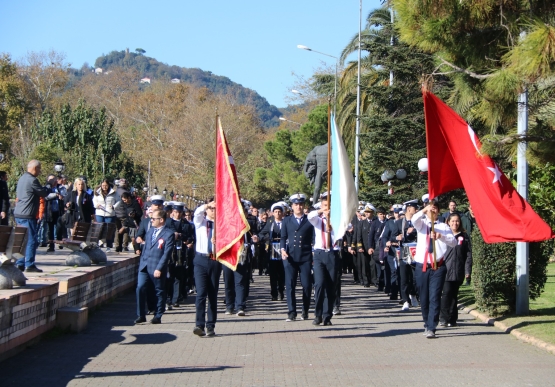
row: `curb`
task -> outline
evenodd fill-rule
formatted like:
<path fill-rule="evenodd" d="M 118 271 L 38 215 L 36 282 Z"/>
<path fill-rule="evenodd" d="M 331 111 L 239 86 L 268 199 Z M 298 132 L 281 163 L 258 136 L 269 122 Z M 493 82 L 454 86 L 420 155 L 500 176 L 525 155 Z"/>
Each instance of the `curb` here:
<path fill-rule="evenodd" d="M 506 333 L 509 333 L 514 336 L 518 339 L 529 344 L 533 345 L 550 353 L 555 354 L 555 345 L 546 342 L 524 333 L 507 325 L 473 309 L 468 308 L 462 304 L 458 305 L 459 310 L 471 315 L 489 325 L 494 326 Z"/>

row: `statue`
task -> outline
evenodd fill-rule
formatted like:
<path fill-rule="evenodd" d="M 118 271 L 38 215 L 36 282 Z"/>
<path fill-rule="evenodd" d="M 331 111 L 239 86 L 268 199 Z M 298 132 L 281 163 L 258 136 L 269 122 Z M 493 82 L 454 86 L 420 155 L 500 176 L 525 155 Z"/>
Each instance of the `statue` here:
<path fill-rule="evenodd" d="M 305 175 L 310 181 L 311 185 L 314 184 L 313 204 L 317 203 L 324 180 L 327 178 L 327 172 L 328 168 L 327 164 L 328 152 L 328 144 L 326 144 L 314 147 L 309 153 L 306 158 L 303 170 Z"/>

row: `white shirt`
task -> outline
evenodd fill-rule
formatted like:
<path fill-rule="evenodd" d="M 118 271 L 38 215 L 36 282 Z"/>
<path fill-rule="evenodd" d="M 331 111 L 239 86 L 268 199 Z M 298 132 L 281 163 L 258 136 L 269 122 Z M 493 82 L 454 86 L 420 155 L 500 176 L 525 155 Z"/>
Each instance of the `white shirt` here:
<path fill-rule="evenodd" d="M 424 265 L 428 248 L 428 230 L 431 229 L 431 221 L 424 215 L 422 211 L 418 211 L 411 219 L 411 221 L 418 234 L 415 261 Z M 440 238 L 435 241 L 436 260 L 439 262 L 443 259 L 448 247 L 456 247 L 457 241 L 450 228 L 447 224 L 436 221 L 434 224 L 434 231 L 440 234 Z"/>
<path fill-rule="evenodd" d="M 203 254 L 208 254 L 208 237 L 207 220 L 208 220 L 204 214 L 205 210 L 204 206 L 199 206 L 195 211 L 193 218 L 193 222 L 195 226 L 196 232 L 196 252 Z M 213 253 L 215 250 L 215 246 L 213 246 Z"/>
<path fill-rule="evenodd" d="M 324 237 L 326 234 L 325 232 L 327 220 L 324 218 L 320 217 L 317 210 L 316 210 L 309 213 L 307 217 L 308 221 L 314 226 L 315 230 L 315 240 L 314 249 L 324 250 L 324 242 L 322 238 L 323 230 L 324 232 Z M 330 235 L 333 245 L 334 243 L 333 250 L 339 250 L 339 246 L 335 246 L 335 241 L 334 230 L 332 230 Z M 326 250 L 330 250 L 330 245 L 326 246 Z"/>

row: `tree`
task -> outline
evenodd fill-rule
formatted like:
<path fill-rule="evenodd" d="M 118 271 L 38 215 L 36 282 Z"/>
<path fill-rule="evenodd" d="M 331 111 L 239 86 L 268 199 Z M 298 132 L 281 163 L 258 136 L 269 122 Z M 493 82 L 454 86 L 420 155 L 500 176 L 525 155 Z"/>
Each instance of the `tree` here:
<path fill-rule="evenodd" d="M 10 56 L 3 53 L 0 57 L 0 133 L 10 135 L 12 131 L 19 125 L 30 108 L 27 101 L 23 97 L 21 89 L 23 85 L 17 74 L 17 66 L 11 60 Z"/>
<path fill-rule="evenodd" d="M 144 49 L 140 48 L 136 48 L 135 51 L 140 55 L 142 55 L 146 53 L 146 51 Z"/>

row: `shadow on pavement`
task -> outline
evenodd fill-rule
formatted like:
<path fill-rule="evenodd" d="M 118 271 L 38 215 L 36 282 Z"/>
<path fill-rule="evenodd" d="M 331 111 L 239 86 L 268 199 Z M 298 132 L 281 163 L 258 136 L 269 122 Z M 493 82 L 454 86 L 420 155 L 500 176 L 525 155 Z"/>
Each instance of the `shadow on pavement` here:
<path fill-rule="evenodd" d="M 84 372 L 74 376 L 76 379 L 109 377 L 126 376 L 157 375 L 160 375 L 176 373 L 200 372 L 223 371 L 227 369 L 240 368 L 242 367 L 226 366 L 217 366 L 215 367 L 183 367 L 161 368 L 140 370 L 109 372 Z"/>
<path fill-rule="evenodd" d="M 175 335 L 166 333 L 150 333 L 146 334 L 131 334 L 129 335 L 135 337 L 134 341 L 126 343 L 122 343 L 121 345 L 132 345 L 155 344 L 162 344 L 170 342 L 176 340 L 177 338 Z"/>

